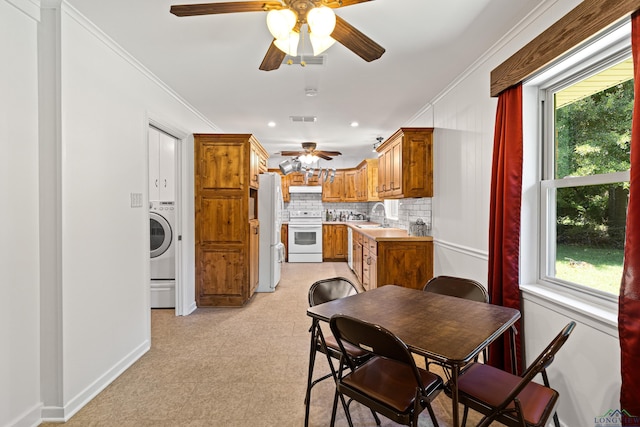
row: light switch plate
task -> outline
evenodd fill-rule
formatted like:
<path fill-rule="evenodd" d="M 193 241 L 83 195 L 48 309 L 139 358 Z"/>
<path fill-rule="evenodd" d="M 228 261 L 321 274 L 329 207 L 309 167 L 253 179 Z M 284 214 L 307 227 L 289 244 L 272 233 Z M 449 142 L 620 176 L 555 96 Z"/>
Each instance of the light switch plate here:
<path fill-rule="evenodd" d="M 131 202 L 131 207 L 133 208 L 137 208 L 142 207 L 143 201 L 143 197 L 142 193 L 132 193 L 130 194 Z"/>

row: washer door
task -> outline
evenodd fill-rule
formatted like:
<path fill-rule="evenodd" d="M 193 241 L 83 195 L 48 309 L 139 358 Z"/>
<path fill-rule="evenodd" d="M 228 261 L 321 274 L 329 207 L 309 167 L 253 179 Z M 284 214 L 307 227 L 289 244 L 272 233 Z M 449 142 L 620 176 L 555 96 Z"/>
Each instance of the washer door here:
<path fill-rule="evenodd" d="M 155 258 L 165 253 L 170 246 L 172 239 L 172 231 L 170 225 L 166 219 L 158 213 L 150 212 L 150 257 Z"/>

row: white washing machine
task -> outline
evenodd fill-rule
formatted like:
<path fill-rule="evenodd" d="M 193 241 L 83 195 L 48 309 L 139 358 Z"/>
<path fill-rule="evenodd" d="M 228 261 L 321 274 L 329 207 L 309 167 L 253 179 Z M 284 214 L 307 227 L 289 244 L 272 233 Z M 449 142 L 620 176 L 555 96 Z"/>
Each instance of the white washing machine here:
<path fill-rule="evenodd" d="M 150 205 L 150 260 L 151 286 L 151 308 L 166 308 L 175 307 L 175 249 L 177 237 L 175 223 L 176 211 L 175 202 L 165 201 L 152 201 Z"/>

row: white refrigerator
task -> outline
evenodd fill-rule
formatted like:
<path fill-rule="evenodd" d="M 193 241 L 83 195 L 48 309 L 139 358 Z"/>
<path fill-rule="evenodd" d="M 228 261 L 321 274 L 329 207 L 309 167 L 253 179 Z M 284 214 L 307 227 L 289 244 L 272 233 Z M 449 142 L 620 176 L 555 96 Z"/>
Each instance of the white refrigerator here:
<path fill-rule="evenodd" d="M 281 230 L 284 206 L 281 184 L 281 175 L 270 172 L 259 175 L 258 206 L 258 218 L 260 225 L 259 264 L 259 282 L 256 292 L 273 292 L 280 280 L 282 263 L 284 262 L 284 246 L 281 240 Z"/>

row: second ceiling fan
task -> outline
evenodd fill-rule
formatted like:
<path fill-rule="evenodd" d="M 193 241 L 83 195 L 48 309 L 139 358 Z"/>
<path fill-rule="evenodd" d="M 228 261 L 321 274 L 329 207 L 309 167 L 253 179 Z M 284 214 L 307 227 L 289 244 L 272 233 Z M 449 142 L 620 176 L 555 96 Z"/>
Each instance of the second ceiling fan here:
<path fill-rule="evenodd" d="M 306 163 L 312 163 L 313 160 L 312 157 L 321 158 L 325 160 L 332 160 L 332 157 L 341 155 L 341 152 L 336 151 L 316 150 L 316 146 L 317 146 L 315 142 L 303 142 L 302 145 L 303 151 L 282 151 L 280 154 L 283 156 L 294 156 L 296 157 L 307 156 L 308 160 Z"/>
<path fill-rule="evenodd" d="M 247 1 L 176 5 L 171 6 L 170 12 L 179 17 L 215 14 L 264 11 L 269 12 L 267 16 L 267 24 L 274 38 L 259 68 L 261 70 L 268 71 L 278 69 L 282 63 L 286 55 L 296 56 L 298 43 L 302 26 L 306 24 L 309 28 L 309 37 L 314 50 L 314 55 L 318 55 L 337 41 L 369 63 L 381 57 L 385 49 L 343 19 L 333 13 L 332 9 L 367 2 L 372 0 L 283 0 L 281 1 Z"/>

